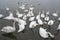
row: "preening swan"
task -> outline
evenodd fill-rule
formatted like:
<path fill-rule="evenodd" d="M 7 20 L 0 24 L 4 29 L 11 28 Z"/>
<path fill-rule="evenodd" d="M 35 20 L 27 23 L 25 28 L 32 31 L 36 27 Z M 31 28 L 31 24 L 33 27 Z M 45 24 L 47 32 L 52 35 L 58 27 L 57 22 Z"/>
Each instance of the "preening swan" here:
<path fill-rule="evenodd" d="M 40 26 L 39 31 L 40 36 L 44 38 L 48 38 L 48 32 L 45 30 L 47 29 L 45 29 L 41 27 Z"/>
<path fill-rule="evenodd" d="M 48 30 L 41 27 L 39 29 L 39 33 L 42 38 L 48 38 L 50 34 L 51 39 L 52 38 L 54 38 L 54 34 L 53 36 L 50 32 L 45 31 Z M 49 34 L 49 35 L 48 36 L 48 34 Z"/>
<path fill-rule="evenodd" d="M 9 16 L 8 16 L 2 19 L 4 19 L 13 20 L 14 18 L 13 13 L 12 12 L 8 12 L 10 13 Z"/>
<path fill-rule="evenodd" d="M 9 26 L 4 27 L 0 30 L 3 32 L 7 33 L 11 33 L 15 31 L 16 30 L 15 26 L 15 22 L 14 20 L 13 27 Z"/>

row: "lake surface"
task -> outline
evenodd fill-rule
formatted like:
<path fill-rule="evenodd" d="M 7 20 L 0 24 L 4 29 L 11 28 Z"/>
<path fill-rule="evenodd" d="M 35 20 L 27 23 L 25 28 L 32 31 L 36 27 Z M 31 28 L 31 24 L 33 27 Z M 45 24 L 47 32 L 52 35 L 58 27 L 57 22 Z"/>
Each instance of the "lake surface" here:
<path fill-rule="evenodd" d="M 58 12 L 58 16 L 60 16 L 60 0 L 0 0 L 0 14 L 2 14 L 6 16 L 10 15 L 9 14 L 8 11 L 5 10 L 6 6 L 7 8 L 8 6 L 13 13 L 15 17 L 16 15 L 15 16 L 16 11 L 14 10 L 18 9 L 18 3 L 17 5 L 18 1 L 23 2 L 23 4 L 29 3 L 27 4 L 29 4 L 28 7 L 32 4 L 35 6 L 34 13 L 37 14 L 38 14 L 38 12 L 43 10 L 47 12 L 48 9 L 52 15 L 52 11 L 53 12 L 59 11 Z M 41 26 L 37 26 L 37 27 L 33 29 L 33 32 L 28 28 L 29 22 L 28 24 L 28 25 L 27 25 L 25 30 L 28 30 L 23 33 L 22 32 L 18 33 L 17 34 L 18 28 L 18 24 L 16 22 L 16 30 L 17 28 L 16 32 L 15 32 L 12 34 L 7 34 L 0 31 L 0 40 L 46 40 L 44 39 L 40 36 L 38 32 L 39 32 L 39 27 Z M 9 25 L 12 26 L 13 22 L 13 20 L 8 20 L 0 19 L 0 29 L 4 27 L 5 26 Z M 56 31 L 57 25 L 59 24 L 58 20 L 54 25 L 54 26 L 51 27 L 51 31 L 50 29 L 47 29 L 53 34 L 54 34 L 58 31 Z M 60 40 L 60 33 L 57 33 L 59 34 L 55 36 L 54 40 Z M 47 26 L 44 26 L 44 28 L 49 28 Z M 50 36 L 47 40 L 51 40 Z M 41 5 L 36 5 L 39 4 Z M 53 18 L 52 16 L 50 17 Z M 56 17 L 55 19 L 57 19 Z M 21 13 L 22 13 L 22 12 L 21 11 Z M 28 23 L 28 20 L 27 21 Z"/>

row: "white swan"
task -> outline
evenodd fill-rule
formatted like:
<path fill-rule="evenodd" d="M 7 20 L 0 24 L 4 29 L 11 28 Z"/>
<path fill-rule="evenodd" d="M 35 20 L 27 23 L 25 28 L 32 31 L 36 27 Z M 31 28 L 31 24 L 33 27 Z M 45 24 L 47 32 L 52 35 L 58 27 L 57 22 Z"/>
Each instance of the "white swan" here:
<path fill-rule="evenodd" d="M 4 15 L 0 14 L 0 18 L 4 17 Z"/>
<path fill-rule="evenodd" d="M 48 25 L 53 25 L 55 21 L 53 20 L 49 20 L 48 23 Z"/>
<path fill-rule="evenodd" d="M 58 11 L 55 12 L 57 13 L 52 13 L 53 16 L 56 17 L 58 16 Z"/>
<path fill-rule="evenodd" d="M 14 20 L 13 27 L 9 26 L 3 27 L 1 30 L 2 32 L 11 33 L 15 31 L 16 30 L 15 26 L 15 22 Z"/>
<path fill-rule="evenodd" d="M 39 12 L 39 13 L 36 17 L 37 20 L 41 18 L 40 17 L 41 12 Z"/>
<path fill-rule="evenodd" d="M 45 31 L 48 30 L 41 27 L 39 29 L 39 33 L 42 38 L 48 38 L 50 34 L 51 39 L 52 38 L 54 38 L 54 34 L 53 36 L 50 32 Z M 48 36 L 48 34 L 49 34 L 49 35 Z"/>
<path fill-rule="evenodd" d="M 40 36 L 44 38 L 48 38 L 48 32 L 45 30 L 47 29 L 45 29 L 41 27 L 40 26 L 39 31 Z"/>
<path fill-rule="evenodd" d="M 16 14 L 19 19 L 21 17 L 25 14 L 20 14 L 18 10 L 16 10 L 17 13 Z"/>
<path fill-rule="evenodd" d="M 42 14 L 41 13 L 41 18 L 44 18 L 45 17 L 44 10 Z"/>
<path fill-rule="evenodd" d="M 29 28 L 35 28 L 38 24 L 37 25 L 36 21 L 32 21 L 29 26 Z"/>
<path fill-rule="evenodd" d="M 31 17 L 30 16 L 29 21 L 33 21 L 35 18 L 36 17 Z"/>
<path fill-rule="evenodd" d="M 47 14 L 46 17 L 44 19 L 45 21 L 49 21 L 49 16 Z"/>
<path fill-rule="evenodd" d="M 12 12 L 8 12 L 10 13 L 9 16 L 8 16 L 2 19 L 4 19 L 13 20 L 14 18 L 13 13 Z"/>

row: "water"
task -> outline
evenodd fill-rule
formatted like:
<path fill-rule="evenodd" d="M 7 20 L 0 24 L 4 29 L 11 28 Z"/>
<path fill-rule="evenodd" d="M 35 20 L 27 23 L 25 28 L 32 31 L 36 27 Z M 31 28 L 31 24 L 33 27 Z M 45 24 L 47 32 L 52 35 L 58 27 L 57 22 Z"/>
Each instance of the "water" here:
<path fill-rule="evenodd" d="M 6 7 L 9 7 L 10 9 L 10 11 L 11 9 L 14 15 L 14 17 L 15 15 L 16 17 L 15 12 L 16 14 L 15 9 L 19 9 L 18 8 L 17 2 L 19 1 L 24 3 L 22 4 L 28 3 L 29 4 L 28 7 L 32 4 L 35 6 L 34 13 L 36 14 L 40 11 L 44 10 L 45 11 L 49 10 L 50 12 L 50 13 L 58 11 L 59 17 L 60 15 L 60 0 L 0 0 L 0 13 L 6 16 L 10 15 L 9 14 L 8 11 L 5 10 Z M 17 30 L 12 34 L 6 34 L 0 31 L 0 40 L 44 40 L 41 36 L 40 38 L 38 31 L 39 27 L 38 25 L 35 29 L 34 27 L 33 33 L 28 27 L 28 25 L 25 27 L 27 27 L 26 30 L 28 30 L 23 33 L 22 32 L 18 33 L 17 34 L 18 26 L 16 22 L 16 28 Z M 5 26 L 9 25 L 12 26 L 13 20 L 8 20 L 0 19 L 0 29 Z M 51 30 L 47 29 L 53 34 L 54 34 L 58 31 L 56 31 L 57 26 L 59 23 L 60 22 L 56 22 L 54 26 L 51 27 Z M 54 40 L 60 40 L 59 36 L 60 38 L 60 34 L 56 35 L 58 36 L 55 36 Z M 48 40 L 51 40 L 50 36 Z M 48 28 L 46 27 L 44 26 L 44 28 Z M 41 5 L 36 5 L 39 4 Z M 22 12 L 21 11 L 21 13 L 22 13 Z M 52 17 L 51 16 L 51 18 L 52 18 Z"/>

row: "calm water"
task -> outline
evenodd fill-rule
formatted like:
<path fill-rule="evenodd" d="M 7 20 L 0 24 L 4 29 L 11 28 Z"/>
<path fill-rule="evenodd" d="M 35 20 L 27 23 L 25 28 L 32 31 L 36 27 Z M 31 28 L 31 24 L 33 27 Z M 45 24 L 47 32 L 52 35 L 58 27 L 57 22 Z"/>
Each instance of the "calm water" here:
<path fill-rule="evenodd" d="M 14 15 L 14 17 L 15 15 L 16 17 L 15 12 L 16 14 L 15 9 L 19 9 L 18 8 L 17 2 L 19 1 L 24 3 L 22 4 L 28 3 L 30 5 L 28 5 L 29 7 L 32 3 L 35 7 L 35 9 L 34 13 L 36 14 L 40 11 L 44 10 L 45 11 L 49 10 L 50 12 L 50 13 L 58 11 L 59 17 L 60 15 L 60 0 L 0 0 L 0 14 L 2 14 L 6 16 L 10 15 L 9 14 L 5 9 L 7 7 L 11 8 L 10 9 L 10 11 L 11 9 Z M 37 26 L 35 29 L 34 27 L 33 33 L 28 27 L 28 25 L 27 25 L 25 30 L 26 30 L 24 33 L 20 32 L 21 33 L 17 33 L 18 27 L 17 22 L 16 24 L 16 28 L 17 30 L 12 34 L 7 34 L 0 31 L 0 40 L 46 40 L 42 38 L 39 36 L 38 30 L 40 26 Z M 3 27 L 8 25 L 12 26 L 13 20 L 6 20 L 0 19 L 0 29 Z M 51 27 L 51 30 L 47 29 L 53 34 L 54 34 L 58 31 L 56 31 L 57 25 L 59 24 L 58 20 L 54 25 L 54 26 Z M 59 35 L 55 36 L 54 40 L 60 40 L 60 34 L 57 34 Z M 47 40 L 51 40 L 50 36 Z M 46 26 L 44 26 L 44 28 L 49 28 Z M 52 15 L 51 18 L 53 18 Z M 41 5 L 36 5 L 39 4 Z M 56 17 L 55 19 L 57 19 Z M 22 12 L 21 11 L 21 13 L 22 13 Z M 28 20 L 27 19 L 27 21 L 28 21 Z M 28 24 L 29 24 L 29 23 L 28 22 Z"/>

